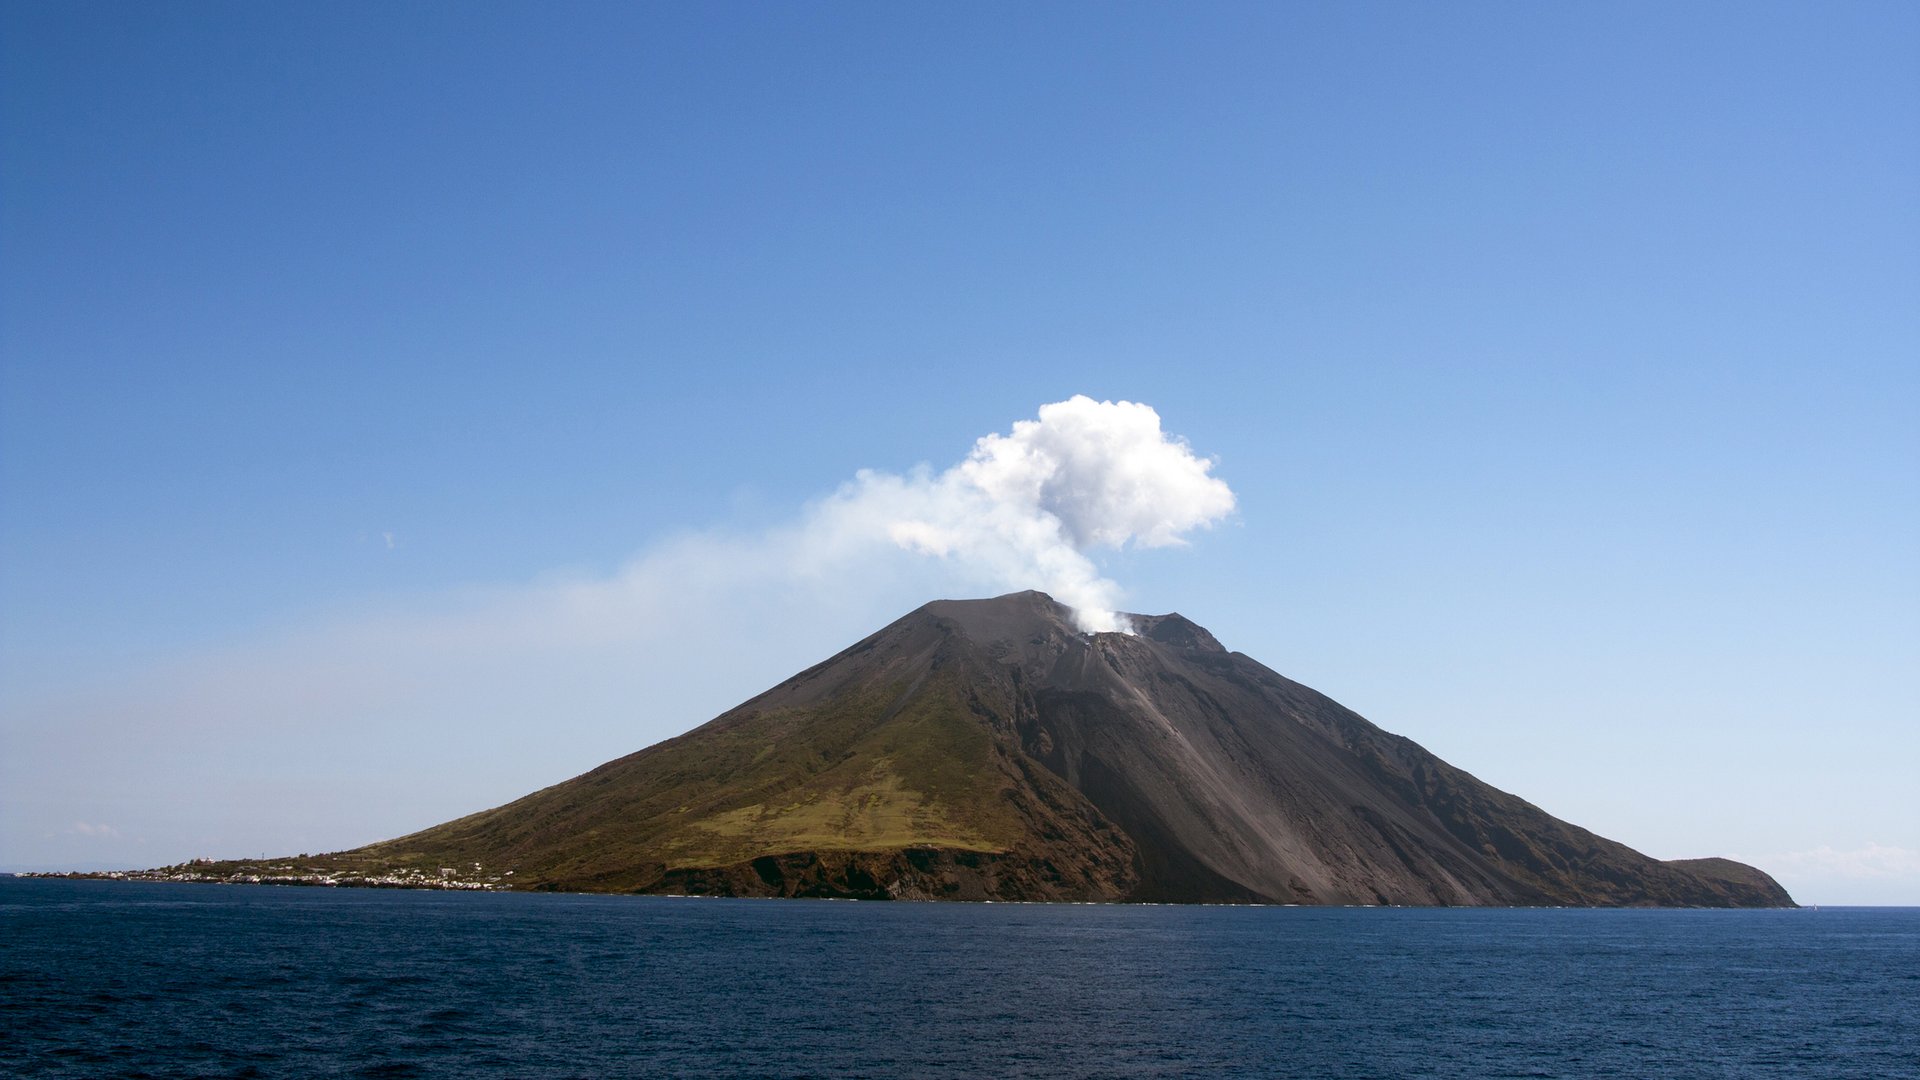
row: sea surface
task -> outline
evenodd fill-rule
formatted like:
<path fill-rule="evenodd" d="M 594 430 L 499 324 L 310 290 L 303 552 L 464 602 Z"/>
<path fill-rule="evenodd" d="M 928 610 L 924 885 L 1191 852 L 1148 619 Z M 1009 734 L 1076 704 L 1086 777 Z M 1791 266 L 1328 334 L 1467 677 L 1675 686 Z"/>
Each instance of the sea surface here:
<path fill-rule="evenodd" d="M 455 893 L 0 878 L 0 1075 L 31 1077 L 1449 1077 L 1920 1077 L 1920 908 L 1785 911 L 1398 909 L 916 904 Z"/>

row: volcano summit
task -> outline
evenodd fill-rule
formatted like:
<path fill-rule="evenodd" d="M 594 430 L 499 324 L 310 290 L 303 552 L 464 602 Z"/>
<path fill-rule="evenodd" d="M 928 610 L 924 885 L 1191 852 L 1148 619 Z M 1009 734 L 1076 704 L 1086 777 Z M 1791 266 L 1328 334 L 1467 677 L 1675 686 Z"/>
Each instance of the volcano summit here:
<path fill-rule="evenodd" d="M 502 806 L 381 844 L 314 858 L 192 867 L 196 876 L 293 874 L 337 881 L 489 880 L 518 889 L 764 896 L 1336 904 L 1790 906 L 1793 900 L 1763 871 L 1723 859 L 1659 861 L 1563 821 L 1458 769 L 1316 692 L 1224 647 L 1205 629 L 1178 615 L 1130 616 L 1135 634 L 1079 632 L 1071 609 L 1036 591 L 983 600 L 934 602 L 695 730 Z"/>

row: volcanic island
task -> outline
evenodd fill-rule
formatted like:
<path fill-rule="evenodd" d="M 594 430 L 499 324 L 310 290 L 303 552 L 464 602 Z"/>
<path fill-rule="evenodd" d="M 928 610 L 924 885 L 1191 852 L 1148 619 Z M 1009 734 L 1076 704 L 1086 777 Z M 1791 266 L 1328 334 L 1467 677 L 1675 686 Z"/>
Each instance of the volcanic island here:
<path fill-rule="evenodd" d="M 726 896 L 931 900 L 1403 905 L 1792 907 L 1792 898 L 1764 871 L 1723 858 L 1661 861 L 1559 819 L 1478 779 L 1315 691 L 1223 646 L 1204 628 L 1177 614 L 1127 616 L 1133 633 L 1082 633 L 1070 608 L 1032 590 L 989 599 L 935 601 L 699 727 L 507 804 L 353 851 L 275 859 L 208 861 L 103 876 L 144 879 Z"/>

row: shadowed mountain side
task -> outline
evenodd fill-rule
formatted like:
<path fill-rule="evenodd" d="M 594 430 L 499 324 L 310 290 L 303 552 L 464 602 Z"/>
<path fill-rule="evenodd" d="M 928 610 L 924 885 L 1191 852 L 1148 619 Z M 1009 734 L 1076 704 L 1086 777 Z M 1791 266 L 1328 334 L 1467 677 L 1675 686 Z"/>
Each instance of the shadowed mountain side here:
<path fill-rule="evenodd" d="M 794 896 L 1327 903 L 1786 906 L 1793 901 L 1764 872 L 1722 859 L 1661 862 L 1554 818 L 1523 800 L 1490 787 L 1319 694 L 1221 646 L 1209 632 L 1178 615 L 1132 617 L 1137 634 L 1079 634 L 1066 607 L 1031 591 L 982 601 L 937 601 L 695 730 L 509 804 L 391 841 L 302 863 L 334 875 L 488 875 L 515 888 Z"/>

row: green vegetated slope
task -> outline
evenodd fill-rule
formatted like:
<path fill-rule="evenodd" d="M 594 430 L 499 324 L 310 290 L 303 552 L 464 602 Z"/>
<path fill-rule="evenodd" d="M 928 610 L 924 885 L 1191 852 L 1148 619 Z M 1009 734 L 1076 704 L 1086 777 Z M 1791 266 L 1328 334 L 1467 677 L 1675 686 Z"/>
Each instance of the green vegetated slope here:
<path fill-rule="evenodd" d="M 875 873 L 904 879 L 890 896 L 988 895 L 1009 890 L 1034 898 L 1121 897 L 1132 880 L 1133 854 L 1126 838 L 1067 786 L 996 737 L 970 705 L 979 670 L 970 656 L 939 636 L 911 635 L 849 649 L 840 666 L 822 665 L 691 732 L 493 810 L 326 860 L 326 865 L 374 871 L 389 867 L 488 867 L 513 871 L 513 886 L 577 890 L 738 891 L 831 895 L 877 891 Z"/>

